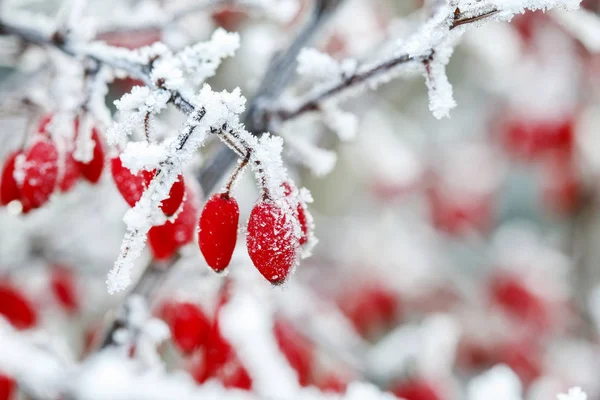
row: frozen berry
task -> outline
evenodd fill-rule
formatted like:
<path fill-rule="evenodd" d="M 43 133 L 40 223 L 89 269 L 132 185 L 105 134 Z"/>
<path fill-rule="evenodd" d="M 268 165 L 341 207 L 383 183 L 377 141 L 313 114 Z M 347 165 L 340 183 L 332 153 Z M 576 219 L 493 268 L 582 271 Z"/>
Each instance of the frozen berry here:
<path fill-rule="evenodd" d="M 165 215 L 170 216 L 176 213 L 183 201 L 185 192 L 185 185 L 184 180 L 182 175 L 178 175 L 177 179 L 171 188 L 169 193 L 169 197 L 161 202 L 161 209 Z M 151 179 L 147 179 L 146 185 L 148 186 L 154 176 L 154 172 L 152 172 L 151 175 L 145 175 Z"/>
<path fill-rule="evenodd" d="M 260 273 L 269 281 L 274 284 L 280 284 L 284 282 L 296 261 L 298 244 L 298 240 L 294 235 L 294 228 L 289 216 L 277 205 L 269 201 L 262 201 L 254 206 L 249 219 L 247 230 L 247 247 L 251 260 Z"/>
<path fill-rule="evenodd" d="M 208 265 L 217 272 L 221 272 L 229 265 L 237 240 L 237 233 L 239 218 L 239 208 L 236 200 L 225 193 L 220 193 L 212 196 L 206 204 L 202 212 L 199 222 L 199 246 L 201 251 L 205 258 Z"/>
<path fill-rule="evenodd" d="M 27 151 L 25 155 L 24 171 L 24 177 L 21 189 L 21 200 L 32 208 L 38 208 L 48 201 L 54 190 L 58 179 L 58 153 L 55 145 L 50 139 L 40 136 Z"/>
<path fill-rule="evenodd" d="M 149 171 L 142 171 L 137 174 L 132 174 L 130 170 L 122 164 L 120 157 L 116 156 L 111 159 L 111 168 L 113 179 L 117 188 L 125 200 L 131 207 L 135 206 L 136 202 L 140 199 L 146 187 L 147 178 L 152 179 L 152 173 Z"/>
<path fill-rule="evenodd" d="M 198 210 L 196 204 L 196 197 L 190 189 L 186 189 L 186 197 L 181 211 L 173 222 L 169 221 L 162 225 L 151 228 L 148 234 L 148 239 L 150 248 L 155 259 L 160 260 L 170 259 L 180 247 L 190 242 L 194 239 L 195 230 L 198 216 Z"/>

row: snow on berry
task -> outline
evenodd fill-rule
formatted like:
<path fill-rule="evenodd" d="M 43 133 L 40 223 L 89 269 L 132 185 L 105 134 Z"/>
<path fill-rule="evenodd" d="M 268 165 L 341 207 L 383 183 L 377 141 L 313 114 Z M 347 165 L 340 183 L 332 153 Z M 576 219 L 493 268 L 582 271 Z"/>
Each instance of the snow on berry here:
<path fill-rule="evenodd" d="M 51 140 L 40 135 L 27 151 L 25 155 L 24 170 L 24 177 L 21 189 L 21 197 L 22 201 L 32 208 L 38 208 L 48 201 L 54 191 L 58 177 L 58 153 L 55 145 Z"/>
<path fill-rule="evenodd" d="M 5 161 L 0 179 L 0 204 L 6 205 L 12 201 L 20 199 L 20 189 L 14 175 L 17 157 L 23 154 L 22 150 L 11 152 Z"/>
<path fill-rule="evenodd" d="M 284 282 L 297 259 L 299 246 L 298 239 L 294 234 L 294 227 L 292 219 L 281 207 L 267 199 L 258 203 L 254 206 L 248 222 L 247 233 L 247 248 L 251 259 L 258 271 L 269 281 L 274 284 L 280 284 Z"/>
<path fill-rule="evenodd" d="M 160 207 L 164 214 L 168 216 L 171 216 L 177 212 L 181 205 L 183 201 L 185 193 L 185 187 L 183 175 L 179 174 L 177 179 L 172 186 L 169 193 L 169 197 L 163 200 Z M 151 179 L 147 179 L 146 186 L 150 185 L 150 182 L 154 175 L 154 170 L 150 178 Z"/>
<path fill-rule="evenodd" d="M 79 177 L 81 172 L 79 165 L 73 156 L 73 151 L 64 151 L 61 156 L 61 168 L 58 186 L 61 192 L 66 192 L 70 190 L 74 185 Z"/>
<path fill-rule="evenodd" d="M 201 214 L 198 227 L 199 229 L 199 247 L 209 266 L 217 272 L 221 272 L 229 265 L 237 240 L 237 232 L 239 220 L 239 208 L 236 200 L 227 193 L 217 193 L 210 198 L 206 204 Z"/>
<path fill-rule="evenodd" d="M 98 182 L 103 172 L 105 161 L 105 155 L 104 146 L 97 128 L 92 128 L 92 129 L 93 153 L 91 160 L 88 162 L 77 161 L 81 174 L 85 179 L 94 184 Z"/>
<path fill-rule="evenodd" d="M 152 179 L 151 173 L 148 171 L 141 171 L 137 174 L 133 174 L 130 170 L 123 165 L 119 156 L 111 157 L 111 170 L 114 182 L 117 188 L 125 200 L 131 207 L 135 206 L 136 202 L 140 199 L 146 187 L 147 182 Z"/>
<path fill-rule="evenodd" d="M 182 209 L 174 221 L 168 221 L 162 225 L 152 227 L 148 233 L 148 240 L 151 251 L 155 259 L 160 260 L 166 260 L 173 256 L 180 247 L 190 242 L 194 239 L 196 224 L 198 216 L 197 198 L 191 189 L 186 189 L 186 194 Z"/>
<path fill-rule="evenodd" d="M 10 322 L 16 329 L 26 329 L 34 327 L 37 323 L 38 319 L 37 313 L 32 303 L 16 288 L 11 284 L 7 282 L 0 282 L 0 315 Z"/>
<path fill-rule="evenodd" d="M 116 156 L 111 159 L 111 169 L 114 181 L 119 191 L 128 204 L 133 208 L 149 185 L 155 174 L 155 170 L 150 171 L 142 170 L 134 174 L 126 167 L 124 166 L 120 157 Z M 183 176 L 179 175 L 177 179 L 171 188 L 168 199 L 163 200 L 160 207 L 164 214 L 168 216 L 175 214 L 182 204 L 185 193 L 185 185 Z"/>

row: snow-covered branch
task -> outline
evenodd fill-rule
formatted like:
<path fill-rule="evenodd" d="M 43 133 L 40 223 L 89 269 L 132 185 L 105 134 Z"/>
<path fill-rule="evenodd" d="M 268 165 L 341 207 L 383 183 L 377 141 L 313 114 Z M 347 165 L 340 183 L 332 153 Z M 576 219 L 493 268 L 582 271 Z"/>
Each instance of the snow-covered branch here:
<path fill-rule="evenodd" d="M 455 0 L 439 7 L 434 16 L 406 41 L 400 41 L 395 52 L 375 62 L 366 62 L 360 65 L 350 64 L 342 65 L 336 76 L 318 85 L 304 98 L 299 100 L 297 104 L 278 109 L 270 110 L 275 120 L 283 121 L 291 119 L 307 112 L 319 111 L 325 103 L 340 100 L 346 97 L 355 96 L 365 89 L 373 89 L 395 78 L 408 69 L 420 69 L 425 77 L 430 96 L 430 108 L 436 118 L 441 118 L 449 115 L 449 111 L 455 106 L 452 93 L 452 88 L 447 79 L 445 72 L 445 67 L 449 61 L 458 39 L 465 31 L 467 25 L 478 25 L 484 21 L 508 21 L 516 14 L 522 13 L 526 9 L 535 10 L 557 8 L 572 10 L 579 6 L 580 0 L 524 0 L 505 2 L 495 0 L 477 1 L 479 2 Z M 315 63 L 310 70 L 321 69 L 332 70 L 312 56 L 306 62 Z M 300 64 L 299 73 L 307 73 Z M 329 60 L 321 60 L 329 65 Z"/>

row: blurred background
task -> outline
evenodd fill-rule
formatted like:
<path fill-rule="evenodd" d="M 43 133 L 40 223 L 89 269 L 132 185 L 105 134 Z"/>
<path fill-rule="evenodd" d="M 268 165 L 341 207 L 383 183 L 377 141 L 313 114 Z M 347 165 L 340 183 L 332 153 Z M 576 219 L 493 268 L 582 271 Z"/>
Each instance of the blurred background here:
<path fill-rule="evenodd" d="M 437 121 L 428 109 L 427 90 L 420 74 L 405 75 L 343 103 L 342 108 L 356 116 L 357 132 L 348 132 L 314 112 L 279 125 L 275 133 L 285 138 L 284 161 L 298 187 L 307 186 L 315 200 L 309 207 L 315 219 L 316 244 L 312 257 L 303 260 L 283 288 L 270 288 L 253 267 L 241 238 L 226 276 L 213 273 L 206 265 L 194 238 L 144 282 L 152 289 L 136 288 L 147 299 L 150 314 L 165 321 L 173 337 L 156 348 L 165 371 L 187 371 L 200 386 L 213 379 L 226 387 L 257 392 L 253 364 L 225 339 L 206 339 L 216 323 L 219 308 L 232 291 L 248 291 L 269 305 L 274 338 L 301 386 L 341 395 L 351 381 L 368 381 L 407 400 L 551 399 L 573 386 L 581 386 L 590 399 L 600 399 L 600 269 L 598 176 L 600 172 L 600 58 L 600 34 L 578 35 L 578 19 L 555 12 L 522 14 L 509 23 L 492 22 L 466 31 L 447 68 L 457 104 L 450 117 Z M 118 193 L 107 165 L 97 185 L 81 180 L 67 193 L 55 193 L 45 206 L 24 214 L 14 202 L 0 209 L 0 315 L 22 336 L 70 363 L 84 362 L 101 347 L 127 295 L 107 295 L 105 277 L 116 259 L 125 230 L 122 218 L 129 206 Z M 225 61 L 209 82 L 215 90 L 240 88 L 248 99 L 256 91 L 273 56 L 288 46 L 310 16 L 311 0 L 225 2 L 207 6 L 200 1 L 150 0 L 128 1 L 88 0 L 78 34 L 132 50 L 160 40 L 175 50 L 208 38 L 217 27 L 240 33 L 241 45 L 235 56 Z M 2 162 L 37 129 L 43 114 L 72 111 L 82 90 L 78 60 L 6 35 L 0 37 L 0 158 Z M 387 51 L 420 27 L 436 6 L 436 1 L 346 0 L 314 36 L 311 46 L 338 59 L 370 60 Z M 63 9 L 60 0 L 3 0 L 2 9 L 24 10 L 55 18 Z M 59 398 L 33 396 L 15 375 L 6 370 L 0 379 L 0 399 Z M 245 222 L 258 195 L 252 175 L 247 172 L 234 191 Z M 174 135 L 184 117 L 173 107 L 156 121 L 159 138 Z M 222 145 L 217 139 L 203 147 L 185 177 L 191 183 L 204 164 Z M 113 102 L 137 84 L 132 79 L 115 77 L 104 100 L 114 114 Z M 586 27 L 599 25 L 600 2 L 585 0 Z M 282 101 L 307 92 L 307 83 L 297 78 L 284 95 Z M 129 349 L 122 359 L 137 359 L 135 337 L 116 344 Z M 153 251 L 146 251 L 136 274 L 141 276 L 153 258 Z M 216 347 L 226 362 L 209 355 Z M 198 196 L 196 215 L 203 207 L 204 197 Z M 241 319 L 236 329 L 252 331 Z M 107 158 L 116 151 L 106 146 Z"/>

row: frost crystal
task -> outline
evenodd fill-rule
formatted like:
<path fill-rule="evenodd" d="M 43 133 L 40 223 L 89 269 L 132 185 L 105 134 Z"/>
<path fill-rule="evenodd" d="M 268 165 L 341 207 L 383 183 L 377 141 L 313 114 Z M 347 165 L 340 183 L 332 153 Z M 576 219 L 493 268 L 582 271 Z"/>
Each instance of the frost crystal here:
<path fill-rule="evenodd" d="M 557 397 L 558 400 L 587 400 L 587 394 L 579 387 L 574 387 L 570 389 L 569 390 L 567 394 L 558 394 Z"/>

